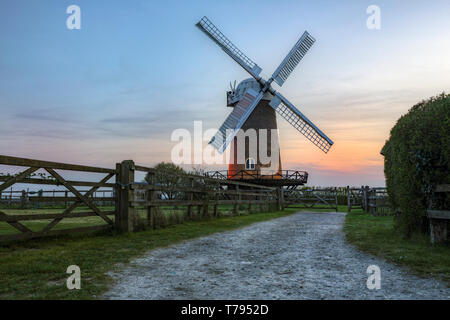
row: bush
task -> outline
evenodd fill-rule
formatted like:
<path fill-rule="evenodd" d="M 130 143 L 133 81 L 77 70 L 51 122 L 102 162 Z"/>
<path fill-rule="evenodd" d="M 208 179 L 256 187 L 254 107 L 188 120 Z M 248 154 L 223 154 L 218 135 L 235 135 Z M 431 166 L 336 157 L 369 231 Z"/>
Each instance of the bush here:
<path fill-rule="evenodd" d="M 400 118 L 391 130 L 389 139 L 384 146 L 381 152 L 385 159 L 384 168 L 387 190 L 392 208 L 396 214 L 396 227 L 406 238 L 419 231 L 425 232 L 425 211 L 431 201 L 435 187 L 439 184 L 449 183 L 450 123 L 450 95 L 444 93 L 440 95 L 421 102 L 411 108 L 408 113 Z M 444 201 L 448 206 L 448 197 Z"/>

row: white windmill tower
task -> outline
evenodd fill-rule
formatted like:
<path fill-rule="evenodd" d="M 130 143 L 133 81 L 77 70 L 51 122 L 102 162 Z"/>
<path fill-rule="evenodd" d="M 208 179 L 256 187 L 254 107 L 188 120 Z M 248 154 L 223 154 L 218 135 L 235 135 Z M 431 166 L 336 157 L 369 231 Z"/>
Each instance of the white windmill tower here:
<path fill-rule="evenodd" d="M 231 91 L 227 91 L 227 105 L 233 107 L 233 111 L 229 115 L 209 143 L 222 153 L 234 139 L 233 149 L 237 151 L 236 140 L 236 135 L 240 129 L 245 130 L 250 128 L 255 129 L 259 134 L 259 129 L 277 129 L 275 111 L 314 144 L 327 154 L 334 142 L 329 138 L 302 113 L 280 93 L 273 89 L 271 85 L 274 80 L 281 87 L 292 72 L 316 40 L 306 30 L 301 37 L 275 71 L 268 81 L 259 76 L 262 69 L 234 45 L 207 17 L 204 17 L 195 25 L 201 30 L 235 61 L 249 73 L 252 77 L 241 82 L 237 87 L 231 87 Z M 280 160 L 275 174 L 262 174 L 261 170 L 264 166 L 259 159 L 252 159 L 246 158 L 244 163 L 237 163 L 236 154 L 232 151 L 232 158 L 227 175 L 228 179 L 237 179 L 256 178 L 261 181 L 277 179 L 282 180 L 289 180 L 293 173 L 283 174 Z M 271 151 L 270 139 L 267 139 L 269 154 Z M 303 178 L 305 184 L 307 177 L 306 172 Z M 250 153 L 245 149 L 245 158 Z M 258 133 L 258 142 L 260 137 Z"/>

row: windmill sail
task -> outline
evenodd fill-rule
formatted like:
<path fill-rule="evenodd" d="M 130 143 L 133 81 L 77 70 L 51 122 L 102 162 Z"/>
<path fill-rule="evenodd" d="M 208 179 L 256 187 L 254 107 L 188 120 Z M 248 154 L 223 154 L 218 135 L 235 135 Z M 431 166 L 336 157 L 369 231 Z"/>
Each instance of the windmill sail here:
<path fill-rule="evenodd" d="M 282 86 L 286 80 L 304 56 L 314 43 L 316 41 L 306 30 L 301 37 L 288 54 L 273 74 L 272 77 L 278 84 L 278 85 Z"/>
<path fill-rule="evenodd" d="M 233 59 L 255 78 L 259 78 L 258 77 L 261 71 L 260 67 L 250 59 L 231 42 L 209 19 L 205 16 L 195 25 L 201 30 L 208 36 L 217 44 Z"/>
<path fill-rule="evenodd" d="M 277 82 L 281 87 L 314 43 L 316 41 L 306 30 L 273 74 L 270 80 L 266 81 L 259 76 L 262 69 L 241 51 L 224 35 L 211 22 L 207 17 L 204 17 L 195 25 L 217 44 L 233 59 L 255 78 L 257 82 L 260 86 L 261 90 L 248 89 L 242 99 L 237 104 L 210 142 L 221 154 L 224 151 L 248 118 L 267 91 L 275 96 L 270 102 L 270 106 L 301 133 L 326 154 L 334 143 L 305 116 L 293 105 L 284 97 L 273 89 L 270 85 L 272 81 Z M 229 102 L 227 94 L 227 104 Z"/>
<path fill-rule="evenodd" d="M 213 145 L 220 153 L 224 153 L 223 152 L 234 137 L 241 128 L 250 115 L 262 98 L 264 94 L 261 90 L 258 94 L 258 92 L 250 88 L 248 88 L 244 96 L 234 108 L 230 114 L 214 136 L 209 143 Z"/>
<path fill-rule="evenodd" d="M 333 144 L 333 141 L 330 139 L 319 129 L 305 116 L 293 105 L 283 96 L 280 93 L 276 92 L 274 97 L 270 103 L 270 106 L 276 110 L 278 114 L 279 114 L 286 120 L 296 129 L 301 133 L 314 144 L 324 152 L 327 153 Z"/>

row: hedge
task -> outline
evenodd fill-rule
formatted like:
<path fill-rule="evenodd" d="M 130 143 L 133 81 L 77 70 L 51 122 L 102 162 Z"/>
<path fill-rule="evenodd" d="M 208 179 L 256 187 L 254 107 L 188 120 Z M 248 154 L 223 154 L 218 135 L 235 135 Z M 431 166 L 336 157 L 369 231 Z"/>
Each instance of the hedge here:
<path fill-rule="evenodd" d="M 450 149 L 450 95 L 444 93 L 417 104 L 398 120 L 396 124 L 391 130 L 389 140 L 387 140 L 381 152 L 384 157 L 384 171 L 386 179 L 386 185 L 392 209 L 396 214 L 396 228 L 406 237 L 410 237 L 414 232 L 426 232 L 426 225 L 425 211 L 434 196 L 433 191 L 438 184 L 448 184 L 450 180 L 450 163 L 449 159 Z M 448 207 L 450 197 L 446 196 L 440 204 Z"/>

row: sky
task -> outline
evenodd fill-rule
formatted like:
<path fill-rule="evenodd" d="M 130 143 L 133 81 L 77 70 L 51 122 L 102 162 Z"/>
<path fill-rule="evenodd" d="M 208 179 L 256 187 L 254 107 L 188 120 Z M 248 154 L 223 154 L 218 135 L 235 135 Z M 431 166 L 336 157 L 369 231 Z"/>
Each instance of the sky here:
<path fill-rule="evenodd" d="M 275 87 L 335 142 L 328 155 L 323 153 L 281 118 L 278 122 L 283 168 L 309 171 L 309 184 L 321 186 L 384 186 L 383 161 L 380 151 L 397 119 L 416 103 L 450 89 L 450 1 L 362 1 L 225 0 L 155 1 L 43 0 L 39 1 L 5 0 L 0 2 L 0 154 L 52 161 L 110 167 L 123 160 L 132 159 L 139 164 L 149 166 L 171 159 L 171 150 L 177 142 L 171 141 L 171 133 L 180 127 L 193 131 L 194 121 L 203 121 L 203 128 L 218 128 L 230 111 L 226 106 L 226 92 L 230 81 L 247 79 L 249 75 L 194 26 L 205 14 L 248 56 L 264 69 L 261 74 L 267 80 L 306 29 L 317 41 L 282 88 Z M 77 4 L 81 10 L 81 30 L 68 30 L 66 8 Z M 380 30 L 368 30 L 366 8 L 371 5 L 380 6 Z M 227 169 L 223 164 L 204 169 Z"/>

